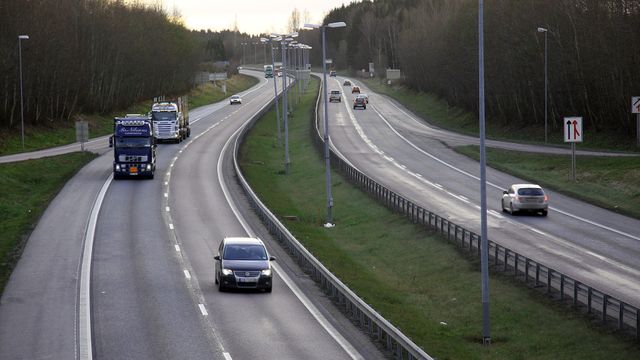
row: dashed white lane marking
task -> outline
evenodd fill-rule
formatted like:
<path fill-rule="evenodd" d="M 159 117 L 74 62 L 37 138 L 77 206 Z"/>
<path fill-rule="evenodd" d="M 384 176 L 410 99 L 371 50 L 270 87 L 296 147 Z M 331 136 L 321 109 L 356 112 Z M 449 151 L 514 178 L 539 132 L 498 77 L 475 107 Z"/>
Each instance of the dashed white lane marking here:
<path fill-rule="evenodd" d="M 185 277 L 187 279 L 191 279 L 191 276 L 189 271 L 185 269 L 184 271 L 183 269 Z"/>
<path fill-rule="evenodd" d="M 168 205 L 165 209 L 166 212 L 169 212 L 170 211 L 170 207 Z"/>
<path fill-rule="evenodd" d="M 164 196 L 165 198 L 168 197 L 168 193 L 164 193 Z"/>
<path fill-rule="evenodd" d="M 224 355 L 225 360 L 232 360 L 232 359 L 231 355 L 227 352 L 223 352 L 223 357 Z"/>
<path fill-rule="evenodd" d="M 202 304 L 198 304 L 198 306 L 203 316 L 208 316 L 208 313 L 204 305 Z"/>
<path fill-rule="evenodd" d="M 180 252 L 180 248 L 179 245 L 175 245 L 175 248 L 176 252 Z"/>
<path fill-rule="evenodd" d="M 172 230 L 174 230 L 174 225 L 173 224 L 169 224 L 169 228 Z"/>

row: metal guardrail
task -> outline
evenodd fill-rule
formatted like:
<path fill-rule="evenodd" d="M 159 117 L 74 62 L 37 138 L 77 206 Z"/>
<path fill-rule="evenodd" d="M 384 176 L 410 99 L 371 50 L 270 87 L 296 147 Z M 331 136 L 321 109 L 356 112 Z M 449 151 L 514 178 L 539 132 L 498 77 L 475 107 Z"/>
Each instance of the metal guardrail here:
<path fill-rule="evenodd" d="M 248 125 L 244 127 L 234 144 L 234 166 L 238 181 L 245 192 L 254 210 L 272 235 L 290 252 L 307 274 L 318 283 L 325 293 L 373 339 L 379 342 L 398 359 L 417 359 L 434 360 L 430 356 L 361 299 L 334 275 L 303 246 L 288 230 L 279 220 L 261 201 L 251 188 L 242 174 L 238 161 L 239 147 L 252 125 L 268 111 L 274 101 L 270 104 L 252 118 Z M 317 109 L 320 95 L 316 104 Z"/>
<path fill-rule="evenodd" d="M 640 341 L 640 309 L 593 287 L 578 281 L 550 267 L 516 252 L 489 239 L 489 257 L 493 270 L 511 274 L 525 282 L 543 290 L 560 301 L 569 303 L 576 309 L 600 318 L 604 324 L 614 326 L 623 333 L 629 333 Z M 335 168 L 353 184 L 369 194 L 375 199 L 393 211 L 407 216 L 413 223 L 420 224 L 439 233 L 448 240 L 457 244 L 461 249 L 480 257 L 480 235 L 466 229 L 424 208 L 413 201 L 385 187 L 353 167 L 346 161 L 331 151 L 331 164 Z M 319 128 L 319 109 L 316 105 L 314 124 L 316 132 L 312 137 L 321 154 L 323 154 L 323 138 Z"/>

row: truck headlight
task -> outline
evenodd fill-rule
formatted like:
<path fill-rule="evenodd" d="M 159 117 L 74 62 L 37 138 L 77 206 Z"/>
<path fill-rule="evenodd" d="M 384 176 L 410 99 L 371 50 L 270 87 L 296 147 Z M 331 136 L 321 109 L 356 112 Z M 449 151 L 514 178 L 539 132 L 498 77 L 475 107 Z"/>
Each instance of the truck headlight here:
<path fill-rule="evenodd" d="M 265 269 L 261 271 L 261 275 L 266 276 L 271 276 L 271 269 Z"/>
<path fill-rule="evenodd" d="M 118 171 L 120 170 L 120 165 L 118 164 L 115 165 L 115 170 Z"/>
<path fill-rule="evenodd" d="M 149 171 L 151 171 L 151 164 L 147 164 L 146 166 L 146 170 Z"/>
<path fill-rule="evenodd" d="M 233 271 L 229 269 L 222 269 L 222 274 L 226 276 L 234 274 L 233 273 Z"/>

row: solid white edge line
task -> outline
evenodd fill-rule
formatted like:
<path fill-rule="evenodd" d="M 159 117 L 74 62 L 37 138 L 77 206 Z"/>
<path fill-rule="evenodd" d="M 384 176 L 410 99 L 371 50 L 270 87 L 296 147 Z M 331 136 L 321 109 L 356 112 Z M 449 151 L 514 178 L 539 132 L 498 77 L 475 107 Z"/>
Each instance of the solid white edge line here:
<path fill-rule="evenodd" d="M 174 225 L 170 223 L 169 226 L 170 229 L 173 230 L 174 230 Z"/>
<path fill-rule="evenodd" d="M 179 245 L 175 245 L 175 250 L 176 252 L 180 252 L 180 248 Z"/>
<path fill-rule="evenodd" d="M 231 355 L 227 352 L 223 352 L 223 357 L 224 355 L 225 360 L 232 360 L 232 359 Z"/>
<path fill-rule="evenodd" d="M 273 264 L 274 270 L 279 274 L 281 278 L 299 300 L 324 329 L 343 349 L 352 359 L 362 360 L 364 359 L 359 353 L 337 330 L 320 312 L 296 285 L 277 264 Z M 218 160 L 217 167 L 218 179 L 222 190 L 226 200 L 238 220 L 249 236 L 255 237 L 255 233 L 247 223 L 231 199 L 229 192 L 222 178 L 222 166 L 223 156 L 226 152 L 231 142 L 246 125 L 247 121 L 230 136 L 220 153 Z M 255 113 L 249 119 L 253 118 L 262 108 Z"/>
<path fill-rule="evenodd" d="M 185 269 L 184 271 L 183 269 L 184 274 L 186 279 L 191 279 L 191 276 L 189 271 Z"/>
<path fill-rule="evenodd" d="M 81 272 L 79 302 L 79 340 L 80 359 L 85 360 L 92 360 L 92 344 L 91 309 L 90 296 L 91 289 L 90 284 L 92 256 L 97 220 L 105 195 L 113 179 L 112 173 L 107 179 L 100 190 L 92 208 L 85 234 L 84 248 L 83 252 Z"/>

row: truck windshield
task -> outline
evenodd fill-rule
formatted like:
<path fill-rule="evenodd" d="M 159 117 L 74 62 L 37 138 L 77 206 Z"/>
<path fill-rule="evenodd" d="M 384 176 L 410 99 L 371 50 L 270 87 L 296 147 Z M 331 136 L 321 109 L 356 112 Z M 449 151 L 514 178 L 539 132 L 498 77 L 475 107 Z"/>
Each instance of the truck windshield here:
<path fill-rule="evenodd" d="M 176 119 L 176 113 L 174 112 L 152 112 L 152 119 L 155 121 L 175 121 Z"/>
<path fill-rule="evenodd" d="M 132 148 L 143 147 L 147 147 L 151 146 L 151 137 L 116 137 L 116 147 L 125 147 Z"/>

